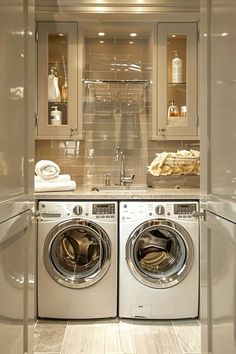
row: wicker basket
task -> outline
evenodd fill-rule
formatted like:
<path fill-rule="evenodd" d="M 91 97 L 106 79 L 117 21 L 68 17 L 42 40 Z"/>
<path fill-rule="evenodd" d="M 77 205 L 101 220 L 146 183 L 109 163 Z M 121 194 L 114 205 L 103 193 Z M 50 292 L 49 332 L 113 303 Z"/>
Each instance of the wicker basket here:
<path fill-rule="evenodd" d="M 177 165 L 191 165 L 198 164 L 199 162 L 199 157 L 191 157 L 177 156 L 175 157 L 167 157 L 165 163 L 171 167 L 173 167 Z"/>

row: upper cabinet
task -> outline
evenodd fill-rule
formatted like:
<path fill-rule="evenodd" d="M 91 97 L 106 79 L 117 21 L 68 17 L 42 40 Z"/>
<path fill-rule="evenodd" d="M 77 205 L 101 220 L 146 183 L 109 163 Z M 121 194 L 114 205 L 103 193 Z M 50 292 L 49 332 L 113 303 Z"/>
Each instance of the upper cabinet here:
<path fill-rule="evenodd" d="M 153 100 L 156 100 L 157 106 L 153 105 L 153 139 L 193 139 L 197 137 L 198 128 L 197 125 L 198 121 L 197 116 L 197 23 L 163 23 L 158 25 L 156 40 L 156 53 L 153 58 L 157 63 L 157 67 L 154 71 L 155 78 L 154 79 Z"/>
<path fill-rule="evenodd" d="M 117 27 L 102 26 L 108 30 L 103 39 L 98 36 L 99 28 L 90 24 L 80 24 L 80 30 L 78 34 L 78 23 L 54 22 L 38 22 L 38 106 L 37 139 L 82 139 L 82 116 L 86 119 L 91 119 L 90 115 L 96 112 L 104 120 L 107 112 L 112 107 L 116 111 L 116 106 L 123 104 L 122 113 L 132 108 L 124 105 L 129 101 L 133 91 L 137 90 L 135 99 L 131 100 L 133 109 L 137 110 L 140 103 L 145 101 L 146 112 L 152 112 L 152 139 L 196 139 L 198 134 L 197 103 L 197 23 L 147 23 L 142 28 L 135 24 L 137 38 L 131 36 L 130 27 L 124 23 L 117 34 Z M 147 61 L 148 55 L 152 58 L 151 62 Z"/>
<path fill-rule="evenodd" d="M 78 62 L 78 29 L 76 23 L 53 22 L 40 22 L 38 25 L 38 108 L 37 131 L 37 138 L 42 139 L 59 139 L 79 138 L 81 134 L 81 122 L 78 108 L 79 94 L 78 83 L 79 79 Z"/>

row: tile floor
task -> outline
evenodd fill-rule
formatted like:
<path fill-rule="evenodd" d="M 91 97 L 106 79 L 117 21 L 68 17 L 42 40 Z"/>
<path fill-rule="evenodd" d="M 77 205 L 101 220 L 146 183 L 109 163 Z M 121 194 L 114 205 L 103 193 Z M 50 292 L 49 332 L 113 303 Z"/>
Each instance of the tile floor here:
<path fill-rule="evenodd" d="M 128 320 L 110 319 L 112 320 L 62 321 L 39 320 L 35 327 L 35 354 L 114 354 L 194 354 L 200 354 L 200 323 L 196 320 L 155 321 L 139 320 Z"/>

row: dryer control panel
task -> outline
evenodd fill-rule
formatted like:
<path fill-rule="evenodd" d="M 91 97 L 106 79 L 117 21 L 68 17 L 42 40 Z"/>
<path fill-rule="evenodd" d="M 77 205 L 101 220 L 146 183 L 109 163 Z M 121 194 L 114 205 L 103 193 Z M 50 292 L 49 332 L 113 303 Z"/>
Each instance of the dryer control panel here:
<path fill-rule="evenodd" d="M 144 220 L 156 218 L 185 219 L 191 220 L 195 219 L 192 214 L 197 211 L 198 211 L 199 205 L 197 201 L 176 201 L 147 201 L 141 202 L 139 201 L 135 202 L 131 201 L 124 202 L 120 202 L 120 216 L 121 220 L 125 221 L 138 220 Z"/>

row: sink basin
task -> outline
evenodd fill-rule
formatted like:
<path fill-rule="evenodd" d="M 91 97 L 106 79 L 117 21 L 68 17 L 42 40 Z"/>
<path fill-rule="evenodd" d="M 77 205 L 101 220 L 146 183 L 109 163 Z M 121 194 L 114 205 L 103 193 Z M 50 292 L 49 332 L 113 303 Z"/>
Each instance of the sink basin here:
<path fill-rule="evenodd" d="M 141 185 L 132 185 L 122 186 L 116 185 L 113 185 L 109 186 L 93 186 L 91 189 L 91 191 L 100 192 L 134 192 L 132 193 L 139 192 L 147 192 L 148 190 L 149 189 L 145 186 Z"/>

